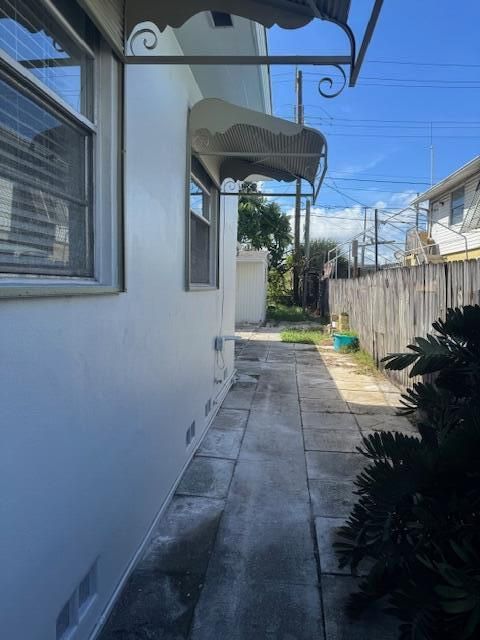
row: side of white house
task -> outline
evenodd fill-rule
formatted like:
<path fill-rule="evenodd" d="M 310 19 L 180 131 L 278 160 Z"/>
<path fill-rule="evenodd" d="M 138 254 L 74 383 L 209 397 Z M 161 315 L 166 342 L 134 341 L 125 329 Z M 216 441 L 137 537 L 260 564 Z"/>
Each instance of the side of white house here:
<path fill-rule="evenodd" d="M 465 249 L 474 252 L 470 257 L 478 257 L 480 253 L 480 228 L 462 232 L 462 221 L 456 222 L 452 221 L 453 194 L 459 191 L 463 191 L 464 205 L 464 215 L 466 215 L 470 204 L 474 198 L 480 178 L 480 172 L 468 180 L 455 186 L 455 189 L 440 194 L 430 202 L 430 234 L 438 248 L 438 254 L 448 257 L 452 254 L 459 254 L 464 257 Z"/>
<path fill-rule="evenodd" d="M 428 202 L 428 230 L 429 244 L 433 246 L 433 252 L 442 256 L 445 261 L 480 257 L 480 156 L 477 156 L 412 201 L 412 206 L 424 206 Z"/>
<path fill-rule="evenodd" d="M 252 323 L 256 324 L 264 322 L 266 317 L 267 289 L 268 261 L 268 251 L 255 251 L 240 251 L 237 257 L 236 266 L 236 288 L 235 321 L 237 324 L 246 323 Z"/>
<path fill-rule="evenodd" d="M 187 135 L 188 111 L 203 95 L 189 67 L 136 66 L 125 69 L 125 120 L 124 215 L 125 291 L 104 295 L 90 295 L 17 297 L 0 300 L 2 334 L 0 397 L 2 444 L 0 448 L 1 522 L 0 629 L 7 640 L 84 640 L 93 637 L 184 468 L 229 386 L 234 370 L 232 342 L 225 343 L 224 367 L 214 353 L 214 336 L 234 332 L 237 198 L 221 198 L 218 220 L 218 287 L 185 290 L 189 143 Z M 182 52 L 171 31 L 162 36 L 162 48 L 176 54 Z M 80 589 L 87 577 L 89 596 L 83 608 L 78 606 Z M 237 73 L 231 83 L 238 85 Z"/>

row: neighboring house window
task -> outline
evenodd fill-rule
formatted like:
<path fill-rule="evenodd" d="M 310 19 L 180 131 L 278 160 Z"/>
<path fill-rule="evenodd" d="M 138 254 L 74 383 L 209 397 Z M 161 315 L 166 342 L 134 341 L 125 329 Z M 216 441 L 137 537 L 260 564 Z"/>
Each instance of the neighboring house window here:
<path fill-rule="evenodd" d="M 189 211 L 188 215 L 189 231 L 188 262 L 188 284 L 190 288 L 208 288 L 217 286 L 218 271 L 217 267 L 218 253 L 218 222 L 219 193 L 211 178 L 196 158 L 192 157 L 191 164 L 191 171 L 189 185 Z"/>
<path fill-rule="evenodd" d="M 45 3 L 34 0 L 10 0 L 0 4 L 0 285 L 19 285 L 22 277 L 30 279 L 28 286 L 50 287 L 54 284 L 116 286 L 119 280 L 118 243 L 112 242 L 118 235 L 119 134 L 120 122 L 121 68 L 77 4 L 64 0 Z"/>
<path fill-rule="evenodd" d="M 451 200 L 451 217 L 450 224 L 453 225 L 458 224 L 462 222 L 464 217 L 464 188 L 462 187 L 452 193 Z"/>

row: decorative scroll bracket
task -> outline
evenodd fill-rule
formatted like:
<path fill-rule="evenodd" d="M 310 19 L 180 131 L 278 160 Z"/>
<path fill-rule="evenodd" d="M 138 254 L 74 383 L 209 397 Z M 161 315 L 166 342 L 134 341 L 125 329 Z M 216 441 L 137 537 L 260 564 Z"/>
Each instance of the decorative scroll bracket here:
<path fill-rule="evenodd" d="M 127 44 L 129 54 L 124 56 L 124 62 L 128 64 L 138 64 L 185 65 L 189 66 L 202 65 L 222 66 L 240 65 L 255 66 L 266 65 L 270 66 L 280 65 L 328 67 L 332 67 L 340 71 L 342 78 L 342 86 L 337 90 L 331 91 L 335 83 L 332 77 L 328 74 L 320 77 L 318 89 L 321 96 L 327 98 L 333 98 L 339 95 L 347 85 L 347 75 L 343 67 L 347 66 L 349 70 L 348 86 L 354 86 L 354 81 L 353 77 L 356 69 L 356 48 L 355 37 L 349 26 L 329 19 L 345 32 L 348 40 L 350 51 L 349 55 L 324 55 L 320 56 L 310 55 L 225 55 L 165 55 L 153 53 L 158 46 L 161 33 L 157 26 L 144 27 L 132 32 Z M 325 85 L 329 89 L 324 89 Z"/>

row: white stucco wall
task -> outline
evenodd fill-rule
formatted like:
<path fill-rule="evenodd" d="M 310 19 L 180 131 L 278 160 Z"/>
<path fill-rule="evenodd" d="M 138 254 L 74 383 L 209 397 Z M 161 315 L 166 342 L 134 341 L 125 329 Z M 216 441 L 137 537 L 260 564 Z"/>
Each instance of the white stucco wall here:
<path fill-rule="evenodd" d="M 250 252 L 244 252 L 237 258 L 236 271 L 236 288 L 235 321 L 237 324 L 246 323 L 257 323 L 264 322 L 266 317 L 267 285 L 267 269 L 268 265 L 266 252 L 251 252 L 252 256 L 244 255 Z M 255 259 L 257 253 L 259 257 Z"/>
<path fill-rule="evenodd" d="M 98 559 L 98 597 L 74 638 L 80 640 L 88 639 L 192 452 L 185 447 L 185 431 L 196 419 L 198 441 L 205 426 L 204 404 L 222 391 L 224 374 L 216 365 L 213 339 L 221 330 L 223 308 L 223 332 L 230 335 L 234 329 L 236 198 L 228 198 L 221 206 L 220 291 L 192 292 L 184 291 L 186 125 L 188 106 L 201 97 L 187 68 L 133 67 L 126 69 L 126 292 L 118 295 L 0 301 L 2 334 L 1 343 L 0 550 L 1 636 L 10 640 L 54 640 L 57 615 L 94 561 Z M 233 343 L 226 343 L 227 378 L 233 371 Z"/>
<path fill-rule="evenodd" d="M 438 245 L 440 254 L 445 255 L 457 252 L 461 252 L 465 251 L 465 242 L 464 238 L 453 231 L 460 231 L 462 225 L 458 224 L 450 226 L 451 204 L 451 192 L 449 191 L 430 203 L 431 228 L 431 236 Z M 480 174 L 478 174 L 464 183 L 465 193 L 465 210 L 467 210 L 474 196 L 476 187 L 480 178 Z M 480 228 L 464 233 L 467 243 L 468 249 L 476 249 L 480 248 Z"/>

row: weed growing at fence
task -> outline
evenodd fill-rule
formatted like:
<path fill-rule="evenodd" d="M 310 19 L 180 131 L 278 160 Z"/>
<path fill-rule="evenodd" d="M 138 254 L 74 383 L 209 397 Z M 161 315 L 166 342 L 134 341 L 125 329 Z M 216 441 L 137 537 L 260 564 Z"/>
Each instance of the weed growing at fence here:
<path fill-rule="evenodd" d="M 330 339 L 329 335 L 318 329 L 298 329 L 290 328 L 292 329 L 287 329 L 281 332 L 281 338 L 282 342 L 290 343 L 311 344 L 316 345 L 321 344 Z"/>
<path fill-rule="evenodd" d="M 350 354 L 358 367 L 358 373 L 362 374 L 377 375 L 379 374 L 379 371 L 372 356 L 369 353 L 362 349 L 359 349 Z"/>

